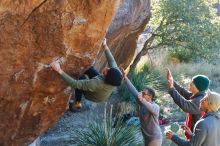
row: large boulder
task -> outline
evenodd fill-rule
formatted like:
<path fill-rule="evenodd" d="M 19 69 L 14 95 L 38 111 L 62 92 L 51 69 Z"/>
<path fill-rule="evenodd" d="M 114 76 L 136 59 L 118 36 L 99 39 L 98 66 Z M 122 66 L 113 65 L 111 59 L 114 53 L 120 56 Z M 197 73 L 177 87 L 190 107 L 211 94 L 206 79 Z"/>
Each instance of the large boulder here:
<path fill-rule="evenodd" d="M 113 20 L 111 24 L 107 33 L 107 42 L 112 52 L 115 57 L 118 64 L 125 68 L 131 63 L 136 52 L 137 42 L 139 36 L 143 31 L 144 30 L 147 23 L 149 22 L 151 14 L 150 7 L 151 7 L 150 2 L 150 0 L 122 0 L 119 8 L 116 15 Z M 97 58 L 97 66 L 101 68 L 106 65 L 106 60 L 104 56 L 101 52 Z"/>
<path fill-rule="evenodd" d="M 0 31 L 1 35 L 0 40 L 0 80 L 0 146 L 8 146 L 27 145 L 32 142 L 35 138 L 50 127 L 62 114 L 65 111 L 69 96 L 65 89 L 67 85 L 59 76 L 59 75 L 50 69 L 47 64 L 59 57 L 63 57 L 65 62 L 62 67 L 66 72 L 76 77 L 92 64 L 96 57 L 96 67 L 102 68 L 106 63 L 101 46 L 102 38 L 107 34 L 107 42 L 113 53 L 117 62 L 125 67 L 129 64 L 132 59 L 135 52 L 137 38 L 144 28 L 150 17 L 150 0 L 18 0 L 0 0 Z M 120 4 L 119 10 L 117 10 Z"/>
<path fill-rule="evenodd" d="M 51 61 L 62 56 L 65 60 L 63 68 L 67 73 L 76 75 L 80 74 L 86 68 L 91 65 L 99 51 L 102 40 L 106 33 L 120 3 L 120 0 L 18 0 L 1 0 L 0 3 L 0 68 L 0 124 L 0 146 L 22 146 L 27 145 L 33 141 L 39 134 L 47 130 L 62 114 L 66 110 L 66 106 L 68 101 L 68 95 L 65 91 L 66 83 L 60 78 L 58 74 L 51 70 L 47 65 Z"/>

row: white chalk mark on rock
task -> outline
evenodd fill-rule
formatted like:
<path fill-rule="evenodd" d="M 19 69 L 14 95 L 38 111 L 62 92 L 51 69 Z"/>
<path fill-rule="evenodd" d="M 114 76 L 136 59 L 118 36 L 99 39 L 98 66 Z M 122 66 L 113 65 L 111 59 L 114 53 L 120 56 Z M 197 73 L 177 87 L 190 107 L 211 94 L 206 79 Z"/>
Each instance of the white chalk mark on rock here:
<path fill-rule="evenodd" d="M 73 23 L 73 24 L 77 25 L 75 24 L 83 24 L 87 22 L 87 20 L 82 16 L 78 16 L 74 18 Z"/>
<path fill-rule="evenodd" d="M 17 81 L 20 76 L 25 70 L 23 69 L 18 72 L 16 73 L 15 74 L 14 76 L 15 78 L 16 83 Z"/>

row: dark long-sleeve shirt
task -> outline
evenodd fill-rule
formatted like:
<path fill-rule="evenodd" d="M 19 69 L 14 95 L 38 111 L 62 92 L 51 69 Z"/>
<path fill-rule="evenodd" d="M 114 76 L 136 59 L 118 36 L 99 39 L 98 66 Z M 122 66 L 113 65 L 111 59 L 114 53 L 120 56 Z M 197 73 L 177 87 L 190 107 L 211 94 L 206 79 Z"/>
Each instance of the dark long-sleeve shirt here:
<path fill-rule="evenodd" d="M 171 97 L 172 97 L 174 101 L 184 112 L 192 114 L 192 129 L 190 130 L 193 130 L 195 124 L 201 117 L 201 112 L 199 108 L 199 104 L 201 99 L 205 96 L 205 92 L 200 92 L 194 95 L 192 93 L 175 82 L 174 83 L 174 88 L 169 89 L 169 93 Z"/>

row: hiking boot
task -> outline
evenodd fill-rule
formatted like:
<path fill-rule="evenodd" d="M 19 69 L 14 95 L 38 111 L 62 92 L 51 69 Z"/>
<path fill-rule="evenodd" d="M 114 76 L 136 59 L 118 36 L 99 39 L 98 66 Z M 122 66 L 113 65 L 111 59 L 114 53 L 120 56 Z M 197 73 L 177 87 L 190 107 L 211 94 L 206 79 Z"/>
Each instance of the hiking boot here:
<path fill-rule="evenodd" d="M 69 102 L 69 109 L 71 112 L 75 112 L 80 110 L 82 106 L 81 103 L 82 102 L 76 101 L 74 102 Z"/>

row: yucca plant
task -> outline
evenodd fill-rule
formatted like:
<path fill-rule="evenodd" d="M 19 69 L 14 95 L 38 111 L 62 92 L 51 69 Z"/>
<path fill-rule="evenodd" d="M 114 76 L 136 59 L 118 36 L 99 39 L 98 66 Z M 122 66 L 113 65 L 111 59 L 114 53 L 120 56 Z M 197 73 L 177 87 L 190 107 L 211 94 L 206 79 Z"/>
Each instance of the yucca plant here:
<path fill-rule="evenodd" d="M 138 133 L 140 132 L 138 127 L 130 126 L 126 125 L 121 122 L 118 122 L 115 127 L 112 118 L 112 105 L 109 111 L 106 107 L 105 109 L 103 118 L 96 118 L 96 120 L 90 122 L 88 127 L 86 130 L 80 131 L 82 130 L 77 130 L 75 136 L 76 144 L 80 146 L 129 146 L 140 145 L 140 144 L 142 137 L 137 137 L 137 135 L 141 135 Z"/>

